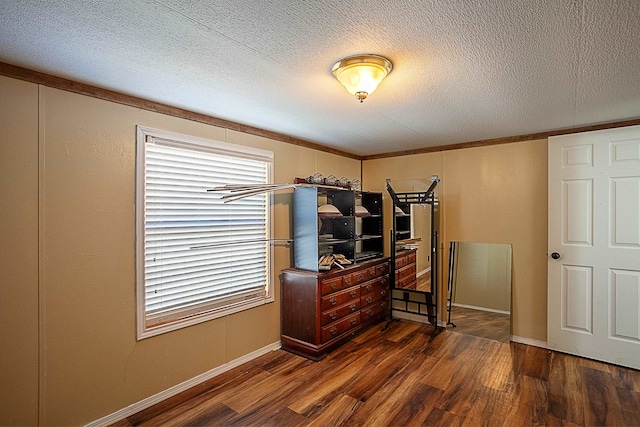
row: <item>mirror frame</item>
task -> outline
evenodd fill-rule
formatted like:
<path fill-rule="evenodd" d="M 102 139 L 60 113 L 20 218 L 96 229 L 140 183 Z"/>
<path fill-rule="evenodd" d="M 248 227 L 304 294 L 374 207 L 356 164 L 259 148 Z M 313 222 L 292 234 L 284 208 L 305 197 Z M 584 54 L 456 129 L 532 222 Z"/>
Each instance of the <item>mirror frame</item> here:
<path fill-rule="evenodd" d="M 440 180 L 436 175 L 430 178 L 431 183 L 426 191 L 397 192 L 393 189 L 390 178 L 386 180 L 387 190 L 393 202 L 392 213 L 392 223 L 390 243 L 390 281 L 391 285 L 390 320 L 393 319 L 393 311 L 400 312 L 411 315 L 426 316 L 428 322 L 434 326 L 434 330 L 431 340 L 444 328 L 439 325 L 438 308 L 438 294 L 439 262 L 437 250 L 440 236 L 439 230 L 440 222 L 439 215 L 440 205 L 439 200 L 435 196 L 435 189 Z M 429 249 L 431 256 L 431 288 L 430 292 L 418 290 L 401 288 L 396 286 L 396 270 L 395 265 L 397 249 L 396 216 L 396 206 L 410 206 L 416 204 L 430 206 L 431 211 L 429 228 L 430 232 L 429 239 Z"/>

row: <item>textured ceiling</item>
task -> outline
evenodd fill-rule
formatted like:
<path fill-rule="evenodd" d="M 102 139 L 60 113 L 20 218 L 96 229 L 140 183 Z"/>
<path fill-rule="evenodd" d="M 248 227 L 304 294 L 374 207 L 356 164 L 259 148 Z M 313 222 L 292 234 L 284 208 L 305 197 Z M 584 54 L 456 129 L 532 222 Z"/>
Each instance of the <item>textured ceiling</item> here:
<path fill-rule="evenodd" d="M 368 155 L 548 131 L 640 117 L 640 0 L 393 0 L 291 1 L 107 0 L 7 0 L 0 4 L 0 61 L 294 137 L 360 155 Z M 343 56 L 370 52 L 388 57 L 394 63 L 394 71 L 362 105 L 352 98 L 332 76 L 329 68 Z"/>

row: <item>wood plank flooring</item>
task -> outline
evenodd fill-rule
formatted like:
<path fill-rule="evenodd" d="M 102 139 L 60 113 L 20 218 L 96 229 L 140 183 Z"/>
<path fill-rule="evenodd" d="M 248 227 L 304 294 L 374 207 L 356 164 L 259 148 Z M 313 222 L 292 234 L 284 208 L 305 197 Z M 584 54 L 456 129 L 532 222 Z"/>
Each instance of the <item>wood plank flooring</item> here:
<path fill-rule="evenodd" d="M 457 326 L 452 330 L 459 333 L 466 334 L 489 339 L 505 343 L 508 343 L 510 339 L 510 315 L 478 310 L 462 307 L 452 306 L 451 321 Z M 452 328 L 449 324 L 447 327 Z"/>
<path fill-rule="evenodd" d="M 541 425 L 560 426 L 588 425 L 640 426 L 640 372 L 516 343 L 504 343 L 444 330 L 430 344 L 431 326 L 396 320 L 381 332 L 382 324 L 374 326 L 331 353 L 321 362 L 313 362 L 281 350 L 272 352 L 225 373 L 191 390 L 123 420 L 116 425 L 211 426 L 535 426 Z"/>

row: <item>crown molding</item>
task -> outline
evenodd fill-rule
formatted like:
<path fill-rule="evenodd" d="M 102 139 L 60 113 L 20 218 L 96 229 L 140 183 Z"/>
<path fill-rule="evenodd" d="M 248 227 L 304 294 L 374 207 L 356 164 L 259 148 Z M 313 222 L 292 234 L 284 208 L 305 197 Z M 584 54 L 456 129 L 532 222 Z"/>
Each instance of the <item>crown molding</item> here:
<path fill-rule="evenodd" d="M 467 142 L 408 150 L 361 156 L 361 161 L 404 156 L 437 152 L 470 148 L 480 147 L 545 139 L 553 136 L 622 127 L 640 125 L 640 118 L 635 118 L 622 121 L 609 122 L 603 123 L 536 133 L 482 140 Z"/>
<path fill-rule="evenodd" d="M 67 91 L 100 99 L 167 115 L 249 134 L 303 147 L 360 160 L 360 156 L 340 150 L 335 149 L 287 135 L 210 116 L 133 96 L 62 78 L 9 64 L 0 62 L 0 74 L 9 77 L 49 87 Z"/>
<path fill-rule="evenodd" d="M 240 132 L 337 155 L 362 161 L 462 149 L 488 146 L 544 139 L 552 136 L 629 126 L 640 125 L 640 117 L 625 120 L 588 125 L 535 133 L 428 147 L 361 156 L 283 134 L 214 117 L 133 96 L 62 78 L 9 64 L 0 62 L 0 75 L 14 78 L 45 86 L 67 91 L 150 111 Z"/>

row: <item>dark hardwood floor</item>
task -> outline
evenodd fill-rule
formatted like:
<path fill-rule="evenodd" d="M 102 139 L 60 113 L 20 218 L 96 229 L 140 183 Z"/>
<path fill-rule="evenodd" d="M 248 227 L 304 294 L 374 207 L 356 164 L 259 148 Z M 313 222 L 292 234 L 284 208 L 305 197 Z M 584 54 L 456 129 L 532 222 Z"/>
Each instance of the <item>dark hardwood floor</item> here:
<path fill-rule="evenodd" d="M 453 306 L 451 314 L 451 322 L 457 326 L 452 330 L 456 332 L 494 340 L 499 342 L 508 343 L 510 339 L 510 315 L 472 309 L 464 307 Z M 446 328 L 452 328 L 449 324 Z"/>
<path fill-rule="evenodd" d="M 453 328 L 442 331 L 430 344 L 431 326 L 394 320 L 384 332 L 379 325 L 367 330 L 330 354 L 318 363 L 280 350 L 272 352 L 216 377 L 197 387 L 124 420 L 117 425 L 214 426 L 479 426 L 585 425 L 640 426 L 640 372 L 549 351 L 517 343 L 504 343 L 458 333 Z"/>

